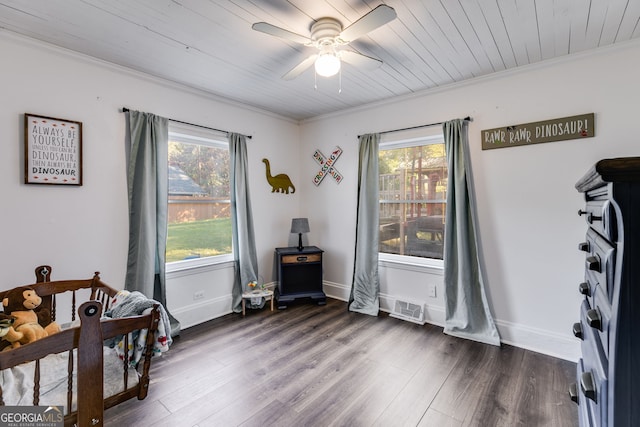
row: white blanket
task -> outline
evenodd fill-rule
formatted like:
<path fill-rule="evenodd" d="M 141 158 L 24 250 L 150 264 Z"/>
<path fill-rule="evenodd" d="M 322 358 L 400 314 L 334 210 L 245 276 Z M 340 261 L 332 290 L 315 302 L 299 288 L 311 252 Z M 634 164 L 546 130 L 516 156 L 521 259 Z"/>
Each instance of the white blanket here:
<path fill-rule="evenodd" d="M 120 290 L 112 300 L 112 306 L 104 315 L 108 318 L 121 318 L 125 317 L 150 314 L 154 304 L 158 304 L 160 311 L 160 318 L 154 338 L 153 355 L 158 356 L 167 351 L 172 343 L 170 321 L 167 313 L 164 307 L 158 302 L 148 298 L 141 293 L 137 291 L 130 292 L 126 290 Z M 119 356 L 124 359 L 126 352 L 132 366 L 136 366 L 143 356 L 146 345 L 147 329 L 139 330 L 128 333 L 128 349 L 124 350 L 124 336 L 119 336 L 105 342 L 111 347 L 114 347 Z"/>
<path fill-rule="evenodd" d="M 48 355 L 40 361 L 40 397 L 39 406 L 64 406 L 64 412 L 67 413 L 66 405 L 67 401 L 68 365 L 68 352 Z M 34 370 L 35 362 L 31 362 L 0 371 L 0 384 L 5 405 L 33 405 Z M 124 390 L 123 369 L 123 363 L 114 350 L 103 346 L 104 364 L 103 374 L 104 378 L 104 399 Z M 74 349 L 73 400 L 73 406 L 72 410 L 76 410 L 77 386 L 77 377 L 75 371 L 77 364 L 76 354 Z M 128 388 L 138 383 L 138 372 L 130 367 L 128 377 Z"/>

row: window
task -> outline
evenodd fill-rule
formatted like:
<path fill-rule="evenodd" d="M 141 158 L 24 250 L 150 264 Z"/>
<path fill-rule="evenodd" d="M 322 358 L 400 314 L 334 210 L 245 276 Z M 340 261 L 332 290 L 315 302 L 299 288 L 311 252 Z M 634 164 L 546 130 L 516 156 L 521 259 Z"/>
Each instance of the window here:
<path fill-rule="evenodd" d="M 229 169 L 230 159 L 228 142 L 225 136 L 187 126 L 171 124 L 169 130 L 168 165 L 168 228 L 166 256 L 166 263 L 232 254 L 232 242 Z"/>
<path fill-rule="evenodd" d="M 448 177 L 443 135 L 436 135 L 388 142 L 382 141 L 380 145 L 379 156 L 379 251 L 382 253 L 443 260 L 443 241 L 446 200 L 446 189 Z"/>

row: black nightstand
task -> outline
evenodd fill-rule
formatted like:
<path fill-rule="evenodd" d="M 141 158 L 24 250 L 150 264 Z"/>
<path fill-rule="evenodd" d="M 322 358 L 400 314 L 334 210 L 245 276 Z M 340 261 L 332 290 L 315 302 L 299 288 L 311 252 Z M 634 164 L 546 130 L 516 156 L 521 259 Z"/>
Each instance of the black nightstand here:
<path fill-rule="evenodd" d="M 287 303 L 292 302 L 297 299 L 310 299 L 320 305 L 326 304 L 326 296 L 323 290 L 323 268 L 322 263 L 323 251 L 315 246 L 308 246 L 299 251 L 296 247 L 278 248 L 275 249 L 275 258 L 277 278 L 276 298 L 278 309 L 283 309 L 287 307 Z"/>

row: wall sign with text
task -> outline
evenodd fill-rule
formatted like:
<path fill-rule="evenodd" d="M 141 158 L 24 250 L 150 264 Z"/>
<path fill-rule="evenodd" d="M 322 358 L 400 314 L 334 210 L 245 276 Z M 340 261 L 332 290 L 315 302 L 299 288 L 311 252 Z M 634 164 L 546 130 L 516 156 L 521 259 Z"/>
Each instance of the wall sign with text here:
<path fill-rule="evenodd" d="M 594 122 L 594 113 L 587 114 L 516 125 L 485 130 L 481 131 L 482 145 L 483 150 L 498 148 L 518 146 L 557 141 L 592 137 L 595 135 Z"/>
<path fill-rule="evenodd" d="M 41 116 L 25 113 L 25 183 L 32 184 L 82 185 L 82 123 L 80 122 Z"/>
<path fill-rule="evenodd" d="M 339 171 L 334 166 L 343 151 L 338 145 L 334 149 L 328 158 L 318 150 L 315 151 L 313 155 L 314 160 L 322 167 L 316 174 L 312 180 L 317 187 L 327 175 L 331 176 L 338 184 L 342 181 L 343 177 Z"/>

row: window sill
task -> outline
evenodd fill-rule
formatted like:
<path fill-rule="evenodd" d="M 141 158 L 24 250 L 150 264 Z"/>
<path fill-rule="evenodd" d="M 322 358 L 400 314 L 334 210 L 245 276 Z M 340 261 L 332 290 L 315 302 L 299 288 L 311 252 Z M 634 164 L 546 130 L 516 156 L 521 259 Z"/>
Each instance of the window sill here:
<path fill-rule="evenodd" d="M 407 256 L 391 254 L 381 253 L 379 255 L 379 265 L 382 267 L 415 271 L 438 275 L 444 275 L 444 264 L 442 260 L 438 260 L 425 258 Z"/>
<path fill-rule="evenodd" d="M 167 275 L 176 276 L 187 274 L 213 270 L 230 267 L 232 267 L 234 263 L 233 255 L 231 254 L 217 256 L 177 261 L 165 264 L 165 271 Z"/>

